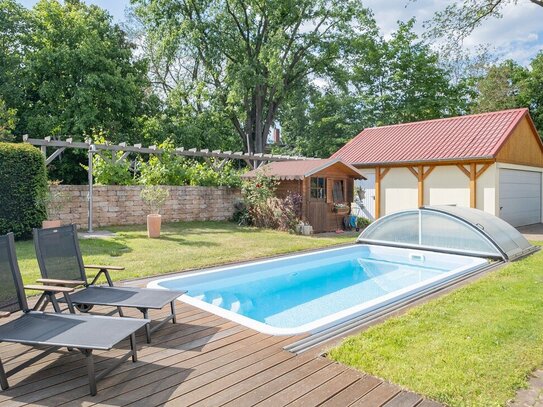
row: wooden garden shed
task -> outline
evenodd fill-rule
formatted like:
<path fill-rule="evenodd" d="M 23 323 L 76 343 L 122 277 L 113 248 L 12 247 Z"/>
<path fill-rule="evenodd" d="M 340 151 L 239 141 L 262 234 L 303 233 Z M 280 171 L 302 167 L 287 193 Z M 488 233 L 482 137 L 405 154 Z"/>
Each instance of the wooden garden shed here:
<path fill-rule="evenodd" d="M 342 227 L 343 218 L 350 213 L 353 200 L 354 188 L 354 180 L 365 179 L 363 175 L 354 167 L 337 158 L 333 159 L 315 159 L 295 161 L 274 162 L 260 167 L 243 175 L 246 178 L 253 178 L 260 174 L 273 178 L 279 181 L 276 193 L 278 197 L 285 197 L 292 193 L 299 193 L 302 197 L 302 219 L 312 225 L 314 232 L 321 232 L 334 231 Z"/>
<path fill-rule="evenodd" d="M 543 145 L 527 109 L 522 108 L 493 112 L 371 128 L 365 129 L 331 157 L 341 159 L 359 169 L 368 179 L 358 184 L 367 191 L 361 209 L 364 215 L 371 219 L 402 210 L 428 205 L 452 205 L 477 208 L 502 218 L 514 226 L 520 226 L 542 222 L 543 213 L 542 197 L 543 183 Z"/>

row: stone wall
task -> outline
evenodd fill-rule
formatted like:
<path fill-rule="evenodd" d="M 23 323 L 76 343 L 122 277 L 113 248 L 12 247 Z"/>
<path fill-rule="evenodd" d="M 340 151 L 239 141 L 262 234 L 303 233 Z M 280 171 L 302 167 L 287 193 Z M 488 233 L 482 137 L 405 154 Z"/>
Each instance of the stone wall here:
<path fill-rule="evenodd" d="M 211 187 L 183 186 L 181 187 L 169 187 L 170 197 L 161 211 L 163 221 L 229 220 L 233 214 L 235 201 L 240 198 L 240 190 L 227 187 Z M 93 197 L 94 227 L 118 225 L 145 224 L 148 211 L 140 196 L 141 186 L 94 186 Z M 67 194 L 67 202 L 60 214 L 62 224 L 76 223 L 79 227 L 87 227 L 87 205 L 88 185 L 59 185 L 53 187 Z"/>

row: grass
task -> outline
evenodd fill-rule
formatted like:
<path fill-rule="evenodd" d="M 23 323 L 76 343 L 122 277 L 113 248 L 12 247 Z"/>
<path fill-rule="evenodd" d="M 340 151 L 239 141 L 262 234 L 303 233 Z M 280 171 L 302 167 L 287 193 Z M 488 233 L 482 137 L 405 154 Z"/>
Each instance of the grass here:
<path fill-rule="evenodd" d="M 79 240 L 85 264 L 117 265 L 126 267 L 125 271 L 111 273 L 115 280 L 152 276 L 172 272 L 217 265 L 225 263 L 252 259 L 308 249 L 314 249 L 337 244 L 354 242 L 353 236 L 341 235 L 307 237 L 282 232 L 238 226 L 230 222 L 179 222 L 163 224 L 161 239 L 147 239 L 145 226 L 107 227 L 108 230 L 116 232 L 117 236 L 112 238 Z M 22 241 L 15 244 L 24 283 L 33 283 L 40 276 L 32 241 Z"/>
<path fill-rule="evenodd" d="M 513 397 L 518 389 L 526 386 L 529 373 L 543 364 L 543 251 L 523 260 L 513 263 L 447 295 L 413 309 L 402 316 L 392 318 L 357 335 L 347 339 L 340 345 L 329 352 L 329 358 L 387 380 L 451 406 L 502 406 Z"/>

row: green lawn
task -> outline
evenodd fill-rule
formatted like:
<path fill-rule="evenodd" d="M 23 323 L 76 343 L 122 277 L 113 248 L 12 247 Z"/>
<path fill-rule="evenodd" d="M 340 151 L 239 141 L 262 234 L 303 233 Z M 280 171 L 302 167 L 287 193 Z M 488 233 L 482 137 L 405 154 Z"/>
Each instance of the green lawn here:
<path fill-rule="evenodd" d="M 515 395 L 517 389 L 526 385 L 529 372 L 543 365 L 543 251 L 532 256 L 511 264 L 445 296 L 413 309 L 403 316 L 395 317 L 362 333 L 347 339 L 339 346 L 330 351 L 329 358 L 398 384 L 451 406 L 502 406 Z"/>
<path fill-rule="evenodd" d="M 121 272 L 112 272 L 112 277 L 117 280 L 158 275 L 166 273 L 221 264 L 229 262 L 251 259 L 308 249 L 314 249 L 336 244 L 354 242 L 354 236 L 336 235 L 321 237 L 308 237 L 270 230 L 242 227 L 230 222 L 177 222 L 163 225 L 161 239 L 147 239 L 145 226 L 108 227 L 107 230 L 116 232 L 117 237 L 102 239 L 88 239 L 80 240 L 81 250 L 86 264 L 100 264 L 126 266 L 126 270 Z M 25 283 L 33 282 L 40 277 L 32 241 L 22 241 L 15 244 L 23 278 Z"/>

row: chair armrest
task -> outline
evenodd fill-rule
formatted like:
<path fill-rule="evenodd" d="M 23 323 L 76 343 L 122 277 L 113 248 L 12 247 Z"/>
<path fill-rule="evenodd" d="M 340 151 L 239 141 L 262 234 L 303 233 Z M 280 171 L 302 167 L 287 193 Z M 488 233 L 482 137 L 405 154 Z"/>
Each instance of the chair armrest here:
<path fill-rule="evenodd" d="M 10 312 L 4 311 L 0 311 L 0 318 L 5 318 L 10 316 L 11 314 Z"/>
<path fill-rule="evenodd" d="M 45 291 L 61 293 L 69 293 L 74 291 L 74 288 L 68 287 L 57 286 L 37 285 L 26 285 L 25 284 L 24 289 L 30 290 Z"/>
<path fill-rule="evenodd" d="M 110 266 L 92 265 L 86 265 L 83 267 L 90 269 L 98 269 L 117 270 L 124 270 L 125 268 L 126 267 L 118 266 Z"/>
<path fill-rule="evenodd" d="M 74 280 L 67 280 L 53 279 L 41 278 L 36 280 L 36 282 L 41 283 L 47 285 L 60 286 L 71 287 L 75 287 L 83 285 L 85 285 L 86 281 Z"/>

